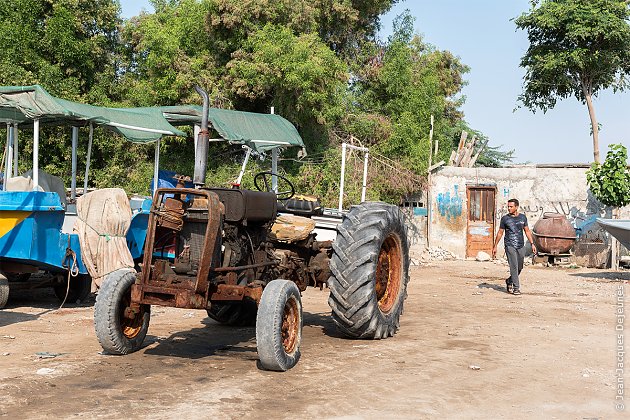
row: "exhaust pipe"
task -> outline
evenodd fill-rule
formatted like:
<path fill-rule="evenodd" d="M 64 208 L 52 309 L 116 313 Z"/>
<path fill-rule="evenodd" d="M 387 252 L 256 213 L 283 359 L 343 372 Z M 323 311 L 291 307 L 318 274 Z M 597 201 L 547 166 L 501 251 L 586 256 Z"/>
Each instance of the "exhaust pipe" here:
<path fill-rule="evenodd" d="M 209 99 L 208 94 L 199 86 L 195 85 L 194 88 L 199 95 L 203 97 L 203 105 L 201 126 L 201 130 L 198 135 L 197 144 L 195 152 L 195 159 L 194 176 L 193 181 L 195 188 L 200 188 L 204 186 L 207 169 L 207 163 L 209 139 L 208 126 L 208 121 Z"/>

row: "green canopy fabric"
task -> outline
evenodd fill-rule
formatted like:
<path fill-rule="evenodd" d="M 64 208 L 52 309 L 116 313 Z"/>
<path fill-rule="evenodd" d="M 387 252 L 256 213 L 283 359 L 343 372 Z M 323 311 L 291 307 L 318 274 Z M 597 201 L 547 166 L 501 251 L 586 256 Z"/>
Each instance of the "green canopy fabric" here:
<path fill-rule="evenodd" d="M 291 146 L 304 147 L 303 141 L 294 125 L 280 115 L 246 112 L 214 108 L 210 108 L 208 112 L 208 121 L 222 138 L 232 143 L 245 144 L 255 150 L 260 151 L 266 151 L 278 147 L 287 147 Z M 182 105 L 180 106 L 161 107 L 165 117 L 172 125 L 192 124 L 200 124 L 203 110 L 201 106 L 195 105 Z"/>
<path fill-rule="evenodd" d="M 51 95 L 38 85 L 31 86 L 0 86 L 0 123 L 14 123 L 30 125 L 36 118 L 42 124 L 71 124 L 84 125 L 90 123 L 108 128 L 133 142 L 144 143 L 154 141 L 165 135 L 186 136 L 176 126 L 200 124 L 203 110 L 199 105 L 187 105 L 159 107 L 125 108 L 111 108 L 88 105 L 57 98 Z M 231 143 L 244 144 L 258 151 L 264 151 L 279 147 L 295 146 L 304 148 L 304 144 L 296 129 L 289 121 L 279 115 L 265 114 L 210 108 L 208 118 L 211 125 L 223 139 Z"/>
<path fill-rule="evenodd" d="M 185 133 L 172 126 L 164 117 L 160 108 L 111 108 L 94 106 L 65 100 L 52 96 L 39 85 L 31 86 L 16 86 L 0 87 L 0 122 L 5 123 L 31 124 L 36 118 L 42 124 L 82 124 L 92 123 L 99 126 L 103 126 L 123 136 L 133 142 L 145 143 L 154 141 L 165 135 L 185 136 Z"/>

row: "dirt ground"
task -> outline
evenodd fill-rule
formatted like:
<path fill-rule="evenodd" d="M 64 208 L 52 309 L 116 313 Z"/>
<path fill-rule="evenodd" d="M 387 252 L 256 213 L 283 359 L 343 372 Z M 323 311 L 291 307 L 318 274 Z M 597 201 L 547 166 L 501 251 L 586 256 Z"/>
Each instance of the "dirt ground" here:
<path fill-rule="evenodd" d="M 301 359 L 296 367 L 285 373 L 258 370 L 254 328 L 223 327 L 208 319 L 205 312 L 154 307 L 146 347 L 130 356 L 104 356 L 93 332 L 91 304 L 55 310 L 58 303 L 51 291 L 16 292 L 0 315 L 0 417 L 17 418 L 275 418 L 377 419 L 388 418 L 622 418 L 628 413 L 616 411 L 616 294 L 622 285 L 629 294 L 630 273 L 600 270 L 527 267 L 523 273 L 523 296 L 508 295 L 503 288 L 508 266 L 496 262 L 448 261 L 413 268 L 399 334 L 383 341 L 348 340 L 339 336 L 330 317 L 326 291 L 308 290 L 303 297 L 305 320 Z"/>

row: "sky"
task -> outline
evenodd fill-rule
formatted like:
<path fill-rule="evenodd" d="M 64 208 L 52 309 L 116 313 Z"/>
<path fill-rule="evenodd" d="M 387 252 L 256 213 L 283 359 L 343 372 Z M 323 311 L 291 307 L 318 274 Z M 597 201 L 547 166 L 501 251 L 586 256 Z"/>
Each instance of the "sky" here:
<path fill-rule="evenodd" d="M 380 37 L 385 40 L 391 33 L 393 19 L 407 8 L 414 17 L 416 33 L 422 35 L 424 40 L 439 49 L 450 51 L 472 69 L 465 77 L 469 84 L 463 90 L 466 100 L 463 110 L 469 125 L 489 137 L 491 146 L 501 146 L 502 150 L 515 150 L 514 163 L 590 163 L 593 159 L 593 150 L 587 106 L 572 97 L 563 100 L 545 114 L 540 111 L 534 113 L 525 108 L 517 109 L 517 97 L 522 91 L 524 70 L 518 65 L 528 46 L 526 33 L 517 30 L 511 19 L 530 9 L 529 0 L 402 0 L 382 17 Z M 596 116 L 602 127 L 600 134 L 600 154 L 603 161 L 608 150 L 608 144 L 621 143 L 630 149 L 630 92 L 614 94 L 610 91 L 603 91 L 594 101 Z M 141 10 L 153 11 L 148 0 L 120 0 L 124 19 L 139 14 Z"/>

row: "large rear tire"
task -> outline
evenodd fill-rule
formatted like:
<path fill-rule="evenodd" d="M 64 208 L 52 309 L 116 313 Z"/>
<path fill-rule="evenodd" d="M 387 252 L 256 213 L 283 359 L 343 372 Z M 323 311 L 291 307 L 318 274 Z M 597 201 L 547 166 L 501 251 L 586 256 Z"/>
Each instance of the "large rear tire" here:
<path fill-rule="evenodd" d="M 331 274 L 329 281 L 330 294 L 328 302 L 332 310 L 332 318 L 340 330 L 348 336 L 357 338 L 376 339 L 386 338 L 394 335 L 399 327 L 399 318 L 403 311 L 403 304 L 407 294 L 406 288 L 408 282 L 409 252 L 403 213 L 397 206 L 374 202 L 368 202 L 352 207 L 338 230 L 337 240 L 333 243 L 333 253 L 330 264 Z"/>
<path fill-rule="evenodd" d="M 64 282 L 56 284 L 53 288 L 56 296 L 60 301 L 64 301 L 71 303 L 84 302 L 90 294 L 92 281 L 90 275 L 79 275 L 75 277 L 71 277 L 69 290 L 67 278 Z M 66 293 L 68 294 L 66 299 Z"/>
<path fill-rule="evenodd" d="M 150 319 L 150 305 L 140 305 L 140 312 L 131 318 L 128 309 L 131 303 L 131 288 L 136 279 L 136 271 L 127 269 L 120 269 L 107 275 L 102 284 L 95 303 L 94 322 L 97 338 L 103 349 L 109 354 L 122 355 L 134 352 L 140 349 L 148 330 Z"/>
<path fill-rule="evenodd" d="M 9 294 L 9 284 L 8 280 L 4 275 L 0 274 L 0 309 L 5 307 L 6 304 L 8 300 Z"/>
<path fill-rule="evenodd" d="M 257 350 L 262 368 L 275 371 L 285 371 L 296 365 L 301 355 L 300 350 L 303 320 L 302 307 L 300 292 L 296 284 L 290 281 L 277 279 L 272 281 L 264 288 L 258 310 L 256 325 Z"/>
<path fill-rule="evenodd" d="M 252 300 L 245 300 L 238 302 L 212 302 L 210 309 L 207 309 L 208 316 L 219 323 L 231 326 L 252 326 L 256 324 L 257 308 L 256 302 Z"/>

